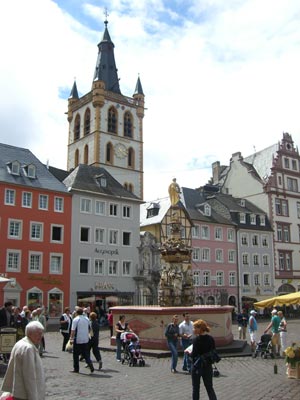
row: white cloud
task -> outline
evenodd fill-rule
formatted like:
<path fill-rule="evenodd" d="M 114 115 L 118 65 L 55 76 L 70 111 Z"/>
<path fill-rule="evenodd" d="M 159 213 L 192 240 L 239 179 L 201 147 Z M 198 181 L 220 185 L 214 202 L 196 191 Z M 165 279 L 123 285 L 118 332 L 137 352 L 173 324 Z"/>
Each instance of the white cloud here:
<path fill-rule="evenodd" d="M 298 19 L 300 5 L 298 1 L 268 0 L 227 0 L 187 1 L 184 8 L 180 2 L 146 1 L 114 1 L 109 4 L 108 30 L 115 45 L 115 55 L 122 93 L 131 97 L 139 72 L 146 97 L 146 111 L 144 121 L 144 140 L 145 200 L 167 195 L 167 187 L 174 175 L 181 186 L 199 187 L 211 177 L 210 164 L 217 160 L 227 165 L 233 152 L 240 151 L 245 156 L 281 140 L 283 130 L 291 133 L 296 144 L 300 143 L 298 108 L 300 57 L 300 29 Z M 11 0 L 0 4 L 0 34 L 2 38 L 0 71 L 1 141 L 31 149 L 40 160 L 62 168 L 66 167 L 68 128 L 66 115 L 67 101 L 60 98 L 62 89 L 68 94 L 75 76 L 80 94 L 90 91 L 98 51 L 97 45 L 102 38 L 105 2 L 83 1 L 73 2 L 73 6 L 81 7 L 76 14 L 81 16 L 81 23 L 50 0 Z M 67 3 L 57 1 L 58 5 Z"/>

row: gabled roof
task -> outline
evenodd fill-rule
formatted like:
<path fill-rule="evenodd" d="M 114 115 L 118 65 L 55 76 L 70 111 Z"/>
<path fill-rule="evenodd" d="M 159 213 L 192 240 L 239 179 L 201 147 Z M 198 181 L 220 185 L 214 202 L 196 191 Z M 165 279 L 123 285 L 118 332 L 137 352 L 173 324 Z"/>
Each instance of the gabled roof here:
<path fill-rule="evenodd" d="M 142 202 L 137 196 L 127 190 L 115 179 L 112 176 L 108 171 L 101 167 L 97 167 L 84 164 L 81 164 L 75 168 L 63 181 L 69 191 L 73 190 L 82 191 L 109 196 L 117 197 L 139 202 Z M 104 186 L 104 180 L 106 183 Z"/>
<path fill-rule="evenodd" d="M 225 214 L 225 213 L 216 212 L 214 208 L 211 207 L 211 215 L 205 215 L 202 211 L 202 205 L 207 204 L 211 206 L 209 201 L 209 197 L 204 193 L 194 189 L 183 187 L 182 189 L 183 197 L 183 202 L 190 216 L 193 221 L 200 221 L 208 223 L 232 224 L 229 213 Z"/>
<path fill-rule="evenodd" d="M 63 181 L 70 173 L 70 171 L 68 171 L 51 166 L 49 166 L 48 169 L 60 182 L 64 182 Z"/>
<path fill-rule="evenodd" d="M 160 224 L 167 212 L 171 206 L 170 198 L 169 197 L 165 197 L 165 198 L 156 199 L 155 201 L 149 201 L 143 204 L 141 204 L 140 209 L 140 225 L 141 227 L 151 225 Z M 149 208 L 154 207 L 159 209 L 158 214 L 154 216 L 147 218 L 148 210 Z"/>
<path fill-rule="evenodd" d="M 40 162 L 33 154 L 30 150 L 5 144 L 0 143 L 0 181 L 3 182 L 12 184 L 25 186 L 33 188 L 37 188 L 62 192 L 67 192 L 66 187 L 53 175 L 50 172 L 45 165 Z M 11 173 L 10 174 L 9 165 L 17 160 L 20 164 L 20 173 L 16 175 Z M 26 167 L 31 164 L 34 165 L 36 169 L 35 179 L 28 177 L 25 171 Z"/>
<path fill-rule="evenodd" d="M 271 174 L 271 169 L 273 165 L 273 160 L 276 155 L 278 150 L 279 150 L 279 145 L 278 143 L 270 146 L 245 158 L 244 157 L 244 162 L 249 164 L 247 165 L 252 166 L 254 166 L 255 170 L 260 178 L 261 179 L 265 181 Z"/>

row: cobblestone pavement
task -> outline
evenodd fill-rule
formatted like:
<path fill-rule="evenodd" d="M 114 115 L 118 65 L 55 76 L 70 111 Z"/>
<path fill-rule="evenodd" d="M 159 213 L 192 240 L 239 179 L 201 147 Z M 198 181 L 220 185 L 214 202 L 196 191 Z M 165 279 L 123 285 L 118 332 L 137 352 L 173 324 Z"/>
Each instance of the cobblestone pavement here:
<path fill-rule="evenodd" d="M 103 369 L 92 374 L 84 367 L 85 363 L 80 363 L 80 374 L 72 374 L 72 354 L 61 352 L 62 336 L 57 332 L 48 332 L 46 336 L 46 351 L 43 360 L 47 382 L 47 399 L 70 400 L 84 399 L 97 400 L 101 399 L 110 400 L 163 400 L 167 399 L 180 400 L 186 400 L 191 399 L 191 377 L 185 373 L 181 371 L 182 359 L 178 359 L 178 374 L 170 374 L 170 358 L 157 358 L 145 357 L 146 367 L 130 367 L 117 362 L 113 352 L 102 351 Z M 214 386 L 219 400 L 300 400 L 300 380 L 287 379 L 284 359 L 277 359 L 278 374 L 274 374 L 274 360 L 268 359 L 245 357 L 236 357 L 232 358 L 223 358 L 218 365 L 221 376 L 214 379 Z M 292 320 L 288 325 L 289 342 L 300 339 L 300 321 Z M 259 332 L 260 336 L 267 325 L 268 321 L 259 321 Z M 101 331 L 100 342 L 108 341 L 108 331 Z M 201 399 L 207 399 L 207 395 L 201 383 Z M 0 364 L 0 384 L 5 371 L 4 366 Z M 235 325 L 232 332 L 237 333 L 237 329 Z"/>

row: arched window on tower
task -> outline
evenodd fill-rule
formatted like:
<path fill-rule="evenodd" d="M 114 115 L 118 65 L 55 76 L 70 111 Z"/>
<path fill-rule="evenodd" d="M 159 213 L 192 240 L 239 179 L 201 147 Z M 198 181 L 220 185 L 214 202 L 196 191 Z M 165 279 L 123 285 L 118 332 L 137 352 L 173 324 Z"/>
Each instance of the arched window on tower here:
<path fill-rule="evenodd" d="M 113 164 L 113 147 L 111 143 L 108 143 L 106 146 L 106 162 L 112 164 Z"/>
<path fill-rule="evenodd" d="M 79 151 L 77 148 L 75 152 L 74 167 L 76 168 L 79 164 Z"/>
<path fill-rule="evenodd" d="M 78 140 L 80 137 L 80 116 L 81 115 L 77 114 L 75 119 L 74 128 L 74 141 Z"/>
<path fill-rule="evenodd" d="M 88 164 L 89 151 L 88 146 L 89 145 L 85 145 L 84 150 L 84 164 Z"/>
<path fill-rule="evenodd" d="M 128 191 L 132 193 L 133 193 L 133 185 L 130 183 L 128 186 Z"/>
<path fill-rule="evenodd" d="M 90 132 L 90 109 L 88 108 L 85 113 L 84 120 L 84 136 L 88 135 Z"/>
<path fill-rule="evenodd" d="M 127 191 L 128 189 L 128 185 L 125 181 L 124 186 L 124 187 Z"/>
<path fill-rule="evenodd" d="M 134 168 L 135 163 L 134 160 L 135 162 L 134 157 L 134 152 L 133 148 L 130 147 L 128 150 L 128 167 L 133 168 Z"/>
<path fill-rule="evenodd" d="M 132 134 L 133 126 L 132 117 L 129 111 L 124 114 L 124 136 L 132 138 Z"/>
<path fill-rule="evenodd" d="M 108 111 L 108 132 L 117 134 L 117 112 L 115 108 L 114 107 L 110 107 Z"/>

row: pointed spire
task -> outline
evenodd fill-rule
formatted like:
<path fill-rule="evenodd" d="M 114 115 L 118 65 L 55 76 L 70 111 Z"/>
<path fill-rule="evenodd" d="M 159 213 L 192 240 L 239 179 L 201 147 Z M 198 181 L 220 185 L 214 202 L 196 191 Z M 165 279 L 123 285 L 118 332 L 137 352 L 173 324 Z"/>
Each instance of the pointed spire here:
<path fill-rule="evenodd" d="M 134 93 L 134 95 L 144 95 L 140 79 L 139 75 L 138 77 Z"/>
<path fill-rule="evenodd" d="M 74 83 L 70 94 L 69 99 L 77 99 L 79 98 L 78 93 L 76 82 L 76 80 L 74 80 Z"/>
<path fill-rule="evenodd" d="M 111 91 L 115 93 L 121 94 L 119 84 L 119 80 L 116 67 L 114 53 L 114 45 L 110 37 L 107 27 L 108 22 L 107 19 L 107 11 L 106 14 L 106 19 L 104 22 L 105 28 L 102 40 L 98 45 L 98 56 L 94 76 L 94 81 L 100 80 L 104 81 L 106 90 Z"/>

